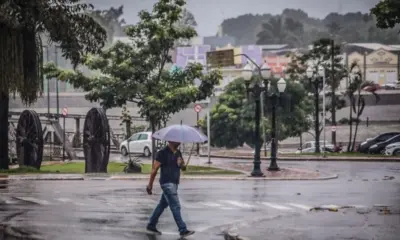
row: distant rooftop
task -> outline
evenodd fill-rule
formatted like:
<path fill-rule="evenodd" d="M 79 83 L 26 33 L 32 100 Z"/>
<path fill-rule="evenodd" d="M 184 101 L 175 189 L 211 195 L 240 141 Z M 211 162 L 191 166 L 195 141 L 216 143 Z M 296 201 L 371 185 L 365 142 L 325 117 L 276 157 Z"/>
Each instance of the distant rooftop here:
<path fill-rule="evenodd" d="M 266 45 L 258 45 L 260 46 L 262 50 L 278 50 L 286 48 L 290 47 L 289 46 L 288 44 L 268 44 Z"/>
<path fill-rule="evenodd" d="M 378 43 L 349 43 L 346 45 L 350 46 L 354 46 L 368 49 L 373 50 L 383 49 L 387 51 L 400 51 L 400 48 L 393 47 L 393 45 L 386 45 Z M 398 46 L 400 46 L 399 44 Z"/>

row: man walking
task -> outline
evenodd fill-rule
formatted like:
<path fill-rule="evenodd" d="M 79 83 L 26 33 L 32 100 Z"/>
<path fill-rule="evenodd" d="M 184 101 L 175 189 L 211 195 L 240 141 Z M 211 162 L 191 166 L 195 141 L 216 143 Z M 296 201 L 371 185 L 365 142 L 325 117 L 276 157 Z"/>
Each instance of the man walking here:
<path fill-rule="evenodd" d="M 194 234 L 194 231 L 189 231 L 181 216 L 181 208 L 177 192 L 180 178 L 180 170 L 185 170 L 185 164 L 183 160 L 181 152 L 177 149 L 181 143 L 173 142 L 168 142 L 169 145 L 157 152 L 156 158 L 154 162 L 150 177 L 149 183 L 146 190 L 150 196 L 152 192 L 153 183 L 157 174 L 158 169 L 161 167 L 160 180 L 160 184 L 163 192 L 160 201 L 150 217 L 147 227 L 147 231 L 160 235 L 161 235 L 161 232 L 157 230 L 156 225 L 165 208 L 169 206 L 179 230 L 180 236 L 185 237 Z"/>

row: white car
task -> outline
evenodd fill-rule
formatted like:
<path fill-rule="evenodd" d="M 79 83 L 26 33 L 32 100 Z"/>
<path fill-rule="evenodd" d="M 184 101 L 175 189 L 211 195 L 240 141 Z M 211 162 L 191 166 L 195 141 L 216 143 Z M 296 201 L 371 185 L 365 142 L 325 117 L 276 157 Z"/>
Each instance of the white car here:
<path fill-rule="evenodd" d="M 386 146 L 385 151 L 385 155 L 394 156 L 400 156 L 400 142 L 395 142 L 397 143 L 393 143 Z"/>
<path fill-rule="evenodd" d="M 142 154 L 146 157 L 152 156 L 151 155 L 151 148 L 152 142 L 151 138 L 152 132 L 140 132 L 133 135 L 128 139 L 124 141 L 120 144 L 120 149 L 121 153 L 123 156 L 127 156 L 129 152 L 131 153 L 138 154 Z"/>
<path fill-rule="evenodd" d="M 315 142 L 316 141 L 310 141 L 305 143 L 304 143 L 301 148 L 299 148 L 296 152 L 296 154 L 305 153 L 310 153 L 315 152 L 315 147 L 316 149 Z M 325 142 L 325 146 L 328 151 L 334 149 L 334 145 L 326 141 Z M 324 148 L 324 141 L 320 141 L 320 151 L 323 152 Z"/>

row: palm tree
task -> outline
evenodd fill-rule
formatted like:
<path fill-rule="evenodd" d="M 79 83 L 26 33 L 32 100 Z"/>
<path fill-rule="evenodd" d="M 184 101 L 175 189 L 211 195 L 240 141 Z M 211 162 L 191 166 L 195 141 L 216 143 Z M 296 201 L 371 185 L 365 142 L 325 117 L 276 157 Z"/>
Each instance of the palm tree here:
<path fill-rule="evenodd" d="M 298 45 L 301 41 L 299 35 L 301 36 L 298 32 L 303 30 L 303 25 L 299 22 L 294 21 L 293 19 L 289 18 L 284 19 L 283 17 L 273 17 L 266 23 L 262 23 L 262 29 L 257 35 L 258 41 L 257 39 L 257 44 L 285 44 Z"/>
<path fill-rule="evenodd" d="M 379 95 L 376 92 L 377 88 L 374 88 L 376 84 L 370 81 L 364 81 L 359 67 L 358 66 L 357 62 L 353 62 L 350 68 L 349 75 L 350 83 L 346 90 L 345 94 L 349 99 L 350 103 L 349 120 L 350 130 L 349 139 L 349 143 L 347 148 L 348 152 L 354 152 L 355 148 L 356 139 L 358 131 L 358 127 L 360 122 L 360 117 L 364 111 L 365 105 L 365 99 L 363 95 L 361 95 L 362 91 L 366 91 L 372 93 L 375 97 L 377 103 L 380 99 Z M 353 128 L 353 121 L 356 123 L 355 127 L 354 136 L 353 136 L 352 126 Z M 355 114 L 355 118 L 353 118 L 353 113 Z"/>
<path fill-rule="evenodd" d="M 8 155 L 8 116 L 9 94 L 18 94 L 24 104 L 31 104 L 36 101 L 43 88 L 43 78 L 42 69 L 43 63 L 42 36 L 59 45 L 62 50 L 63 56 L 71 60 L 74 67 L 83 61 L 85 55 L 89 53 L 98 53 L 103 46 L 106 39 L 106 31 L 84 12 L 91 7 L 87 4 L 81 4 L 75 0 L 31 0 L 29 1 L 12 1 L 2 1 L 0 5 L 0 28 L 2 32 L 0 36 L 0 147 L 0 169 L 7 169 L 9 164 Z"/>

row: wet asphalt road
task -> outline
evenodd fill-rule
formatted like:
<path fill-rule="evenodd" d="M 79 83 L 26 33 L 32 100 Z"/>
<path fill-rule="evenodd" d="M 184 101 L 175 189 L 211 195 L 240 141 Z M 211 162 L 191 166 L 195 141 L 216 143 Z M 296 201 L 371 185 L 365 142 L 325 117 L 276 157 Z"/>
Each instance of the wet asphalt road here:
<path fill-rule="evenodd" d="M 339 174 L 339 179 L 324 181 L 248 181 L 182 180 L 179 193 L 182 203 L 184 218 L 190 228 L 198 232 L 189 239 L 224 239 L 218 234 L 223 230 L 237 227 L 240 234 L 256 240 L 277 239 L 397 239 L 400 234 L 400 163 L 324 162 L 282 162 L 281 167 L 289 166 L 329 171 Z M 114 239 L 153 239 L 163 240 L 178 239 L 177 230 L 170 211 L 166 210 L 160 220 L 159 228 L 164 234 L 156 239 L 143 233 L 146 222 L 159 197 L 160 187 L 156 187 L 154 196 L 148 196 L 145 192 L 146 181 L 86 180 L 88 181 L 17 181 L 0 183 L 0 221 L 3 226 L 14 226 L 18 231 L 22 231 L 31 236 L 36 235 L 44 239 L 58 240 L 83 239 L 109 240 Z M 309 211 L 311 207 L 330 205 L 323 207 L 338 208 L 345 205 L 353 208 L 341 209 L 337 212 L 321 211 Z M 378 205 L 389 206 L 385 212 Z M 192 161 L 204 161 L 203 158 Z M 268 165 L 263 163 L 264 168 Z"/>

